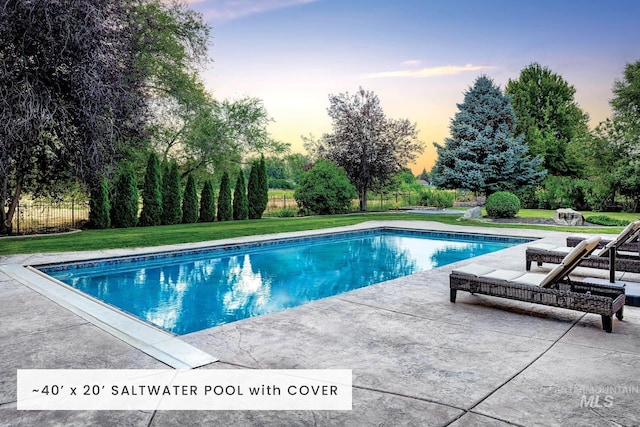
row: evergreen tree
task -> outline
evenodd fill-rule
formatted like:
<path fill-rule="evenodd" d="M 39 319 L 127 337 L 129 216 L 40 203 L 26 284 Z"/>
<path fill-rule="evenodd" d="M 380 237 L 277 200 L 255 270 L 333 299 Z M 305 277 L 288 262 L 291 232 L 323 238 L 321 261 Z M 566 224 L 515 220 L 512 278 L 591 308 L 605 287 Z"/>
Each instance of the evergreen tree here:
<path fill-rule="evenodd" d="M 435 143 L 438 155 L 433 176 L 436 185 L 444 188 L 469 190 L 487 195 L 500 190 L 516 191 L 522 187 L 539 183 L 547 172 L 539 170 L 542 158 L 538 157 L 531 159 L 527 154 L 528 149 L 524 141 L 524 136 L 514 137 L 515 116 L 509 97 L 505 96 L 492 80 L 485 76 L 480 76 L 465 94 L 463 103 L 457 105 L 459 109 L 450 125 L 451 137 L 446 139 L 444 146 Z"/>
<path fill-rule="evenodd" d="M 145 177 L 145 181 L 142 194 L 143 204 L 139 224 L 142 226 L 154 226 L 161 224 L 162 212 L 162 195 L 161 190 L 162 180 L 159 161 L 156 153 L 152 152 L 149 156 Z"/>
<path fill-rule="evenodd" d="M 244 220 L 248 218 L 248 200 L 246 192 L 246 188 L 244 175 L 244 171 L 242 169 L 238 175 L 234 192 L 233 203 L 233 220 Z"/>
<path fill-rule="evenodd" d="M 229 177 L 228 173 L 224 172 L 221 179 L 220 189 L 218 197 L 218 208 L 217 217 L 218 221 L 227 221 L 232 220 L 232 214 L 231 191 Z"/>
<path fill-rule="evenodd" d="M 187 180 L 182 203 L 182 223 L 193 223 L 197 222 L 198 218 L 198 198 L 195 181 L 192 175 L 189 173 Z"/>
<path fill-rule="evenodd" d="M 254 160 L 252 163 L 247 191 L 248 205 L 248 219 L 260 219 L 267 206 L 268 200 L 268 188 L 265 159 L 263 155 L 260 160 Z"/>
<path fill-rule="evenodd" d="M 180 177 L 177 164 L 174 160 L 170 165 L 165 165 L 162 184 L 162 224 L 164 225 L 179 224 L 182 218 L 180 183 Z"/>
<path fill-rule="evenodd" d="M 111 224 L 110 217 L 110 207 L 107 180 L 103 177 L 99 180 L 99 184 L 92 189 L 90 196 L 89 226 L 93 228 L 102 229 L 109 228 Z"/>
<path fill-rule="evenodd" d="M 111 221 L 114 227 L 119 228 L 135 227 L 138 220 L 138 209 L 139 195 L 135 172 L 132 166 L 128 163 L 124 163 L 121 168 L 117 179 L 114 194 L 114 198 L 111 204 Z"/>
<path fill-rule="evenodd" d="M 201 194 L 200 201 L 200 206 L 199 213 L 200 211 L 199 222 L 213 222 L 215 219 L 215 203 L 213 187 L 211 182 L 208 178 L 204 184 Z"/>

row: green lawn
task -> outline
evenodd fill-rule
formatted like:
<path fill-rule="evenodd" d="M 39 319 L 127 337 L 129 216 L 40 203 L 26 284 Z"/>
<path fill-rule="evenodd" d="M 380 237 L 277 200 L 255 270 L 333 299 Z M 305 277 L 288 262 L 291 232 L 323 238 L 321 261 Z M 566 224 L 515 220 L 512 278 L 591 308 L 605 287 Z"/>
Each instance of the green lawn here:
<path fill-rule="evenodd" d="M 197 242 L 243 236 L 327 228 L 351 225 L 371 220 L 410 220 L 433 221 L 450 224 L 487 227 L 545 229 L 558 231 L 600 233 L 618 233 L 623 227 L 591 227 L 585 228 L 530 225 L 496 224 L 484 221 L 458 221 L 457 216 L 442 214 L 414 214 L 399 212 L 388 212 L 325 216 L 318 216 L 294 218 L 267 218 L 259 220 L 253 220 L 176 225 L 172 226 L 140 227 L 124 229 L 89 230 L 71 234 L 31 237 L 9 238 L 0 238 L 0 255 L 74 251 L 142 247 Z M 552 217 L 554 211 L 520 210 L 519 217 Z M 631 221 L 637 219 L 638 214 L 606 214 L 610 216 Z"/>

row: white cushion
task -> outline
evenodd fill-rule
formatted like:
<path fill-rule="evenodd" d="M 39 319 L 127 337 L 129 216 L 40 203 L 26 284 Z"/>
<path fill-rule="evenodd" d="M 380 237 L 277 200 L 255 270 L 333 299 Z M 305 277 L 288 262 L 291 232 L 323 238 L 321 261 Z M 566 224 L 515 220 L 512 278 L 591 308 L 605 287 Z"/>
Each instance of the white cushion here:
<path fill-rule="evenodd" d="M 540 286 L 541 283 L 547 278 L 548 274 L 534 273 L 527 273 L 515 279 L 511 282 L 536 286 Z"/>
<path fill-rule="evenodd" d="M 487 274 L 483 274 L 481 277 L 501 280 L 508 281 L 512 281 L 516 278 L 521 276 L 525 273 L 521 271 L 505 270 L 497 270 Z"/>
<path fill-rule="evenodd" d="M 453 270 L 453 272 L 465 274 L 474 276 L 478 277 L 489 273 L 496 270 L 494 268 L 485 266 L 478 264 L 473 263 Z"/>
<path fill-rule="evenodd" d="M 540 250 L 551 251 L 558 247 L 557 245 L 544 243 L 537 243 L 535 244 L 530 245 L 526 248 L 538 249 Z"/>

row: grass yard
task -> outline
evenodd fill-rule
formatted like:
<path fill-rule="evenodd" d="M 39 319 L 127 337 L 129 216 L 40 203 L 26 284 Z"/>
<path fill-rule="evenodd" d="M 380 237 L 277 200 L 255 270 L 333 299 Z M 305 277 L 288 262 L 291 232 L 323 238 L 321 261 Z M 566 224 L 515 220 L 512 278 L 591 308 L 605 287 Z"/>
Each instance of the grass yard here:
<path fill-rule="evenodd" d="M 573 232 L 602 233 L 619 233 L 623 227 L 563 227 L 535 225 L 498 224 L 486 221 L 459 221 L 457 216 L 442 214 L 415 214 L 400 212 L 386 212 L 384 213 L 363 213 L 343 215 L 288 218 L 266 218 L 259 220 L 253 220 L 173 225 L 174 226 L 140 227 L 124 229 L 88 230 L 71 234 L 24 237 L 8 237 L 0 238 L 0 255 L 75 251 L 143 247 L 196 242 L 244 236 L 326 228 L 351 225 L 372 220 L 410 220 L 433 221 L 449 224 L 505 228 L 526 228 Z M 519 217 L 552 217 L 554 211 L 520 210 Z M 631 221 L 637 219 L 638 214 L 624 214 L 607 214 L 608 216 Z"/>

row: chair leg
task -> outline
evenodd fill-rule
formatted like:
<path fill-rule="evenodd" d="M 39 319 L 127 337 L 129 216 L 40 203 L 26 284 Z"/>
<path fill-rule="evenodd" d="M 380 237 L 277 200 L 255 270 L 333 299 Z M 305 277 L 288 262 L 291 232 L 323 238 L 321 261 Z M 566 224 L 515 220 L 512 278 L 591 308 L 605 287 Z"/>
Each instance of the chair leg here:
<path fill-rule="evenodd" d="M 531 260 L 527 259 L 526 260 L 526 271 L 530 271 L 531 269 Z"/>
<path fill-rule="evenodd" d="M 604 330 L 609 333 L 613 332 L 612 331 L 612 317 L 610 316 L 601 315 L 602 319 L 603 330 Z"/>
<path fill-rule="evenodd" d="M 455 303 L 457 294 L 457 290 L 455 289 L 450 289 L 450 301 L 453 303 Z"/>
<path fill-rule="evenodd" d="M 616 316 L 618 320 L 622 321 L 623 319 L 623 307 L 622 307 L 616 312 Z"/>

